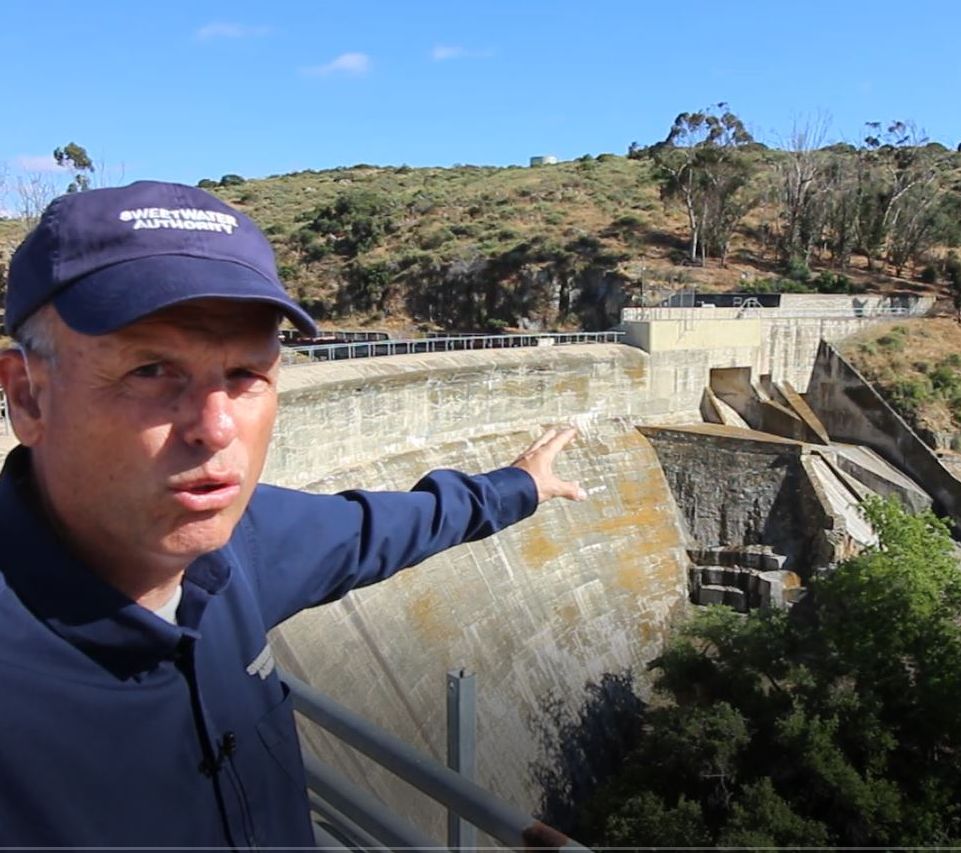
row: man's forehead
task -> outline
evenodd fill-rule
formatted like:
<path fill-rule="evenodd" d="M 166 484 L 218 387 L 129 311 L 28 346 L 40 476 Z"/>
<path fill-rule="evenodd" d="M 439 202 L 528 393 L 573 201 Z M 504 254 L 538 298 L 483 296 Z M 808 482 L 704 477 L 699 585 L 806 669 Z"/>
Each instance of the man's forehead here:
<path fill-rule="evenodd" d="M 184 302 L 159 310 L 123 328 L 118 332 L 136 335 L 141 331 L 149 333 L 174 328 L 186 332 L 210 333 L 227 338 L 257 333 L 275 335 L 282 316 L 276 307 L 262 302 L 228 299 L 207 298 Z"/>

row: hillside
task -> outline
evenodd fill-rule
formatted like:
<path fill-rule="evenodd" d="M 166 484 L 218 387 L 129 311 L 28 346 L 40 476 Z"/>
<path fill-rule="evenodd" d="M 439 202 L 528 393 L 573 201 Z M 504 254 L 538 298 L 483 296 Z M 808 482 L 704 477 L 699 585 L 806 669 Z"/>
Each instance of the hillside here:
<path fill-rule="evenodd" d="M 692 263 L 688 214 L 676 193 L 672 195 L 656 145 L 625 157 L 606 154 L 540 167 L 480 167 L 426 168 L 357 166 L 244 180 L 240 175 L 199 182 L 257 220 L 275 246 L 281 275 L 291 292 L 325 325 L 352 326 L 369 324 L 405 332 L 431 329 L 606 328 L 617 322 L 623 305 L 653 303 L 677 289 L 806 290 L 849 291 L 907 289 L 948 293 L 952 246 L 961 242 L 955 210 L 961 210 L 961 156 L 939 148 L 891 149 L 898 157 L 920 157 L 938 181 L 936 194 L 923 183 L 901 218 L 924 213 L 926 228 L 908 248 L 896 242 L 899 235 L 873 234 L 882 225 L 876 199 L 897 189 L 885 186 L 887 164 L 845 147 L 819 150 L 824 186 L 789 224 L 786 190 L 798 155 L 753 144 L 737 151 L 736 169 L 720 175 L 731 190 L 714 217 L 725 225 L 723 262 L 714 245 L 722 238 L 705 229 L 701 245 L 709 250 Z M 0 219 L 0 262 L 25 233 L 23 222 Z M 803 258 L 788 255 L 785 242 L 789 226 L 804 238 Z M 848 223 L 835 221 L 851 198 L 858 202 L 858 218 Z M 874 172 L 873 196 L 863 191 L 868 165 Z M 846 227 L 866 248 L 842 233 Z M 900 270 L 890 262 L 900 250 Z M 680 156 L 691 149 L 669 149 Z"/>
<path fill-rule="evenodd" d="M 950 318 L 926 318 L 873 326 L 845 341 L 841 351 L 907 421 L 931 447 L 939 451 L 951 465 L 961 464 L 961 324 Z"/>
<path fill-rule="evenodd" d="M 496 328 L 526 325 L 605 327 L 617 321 L 619 306 L 652 302 L 677 289 L 814 289 L 817 272 L 831 268 L 830 257 L 789 279 L 771 244 L 778 207 L 763 200 L 763 189 L 774 181 L 775 165 L 784 152 L 765 150 L 754 153 L 758 202 L 735 229 L 725 265 L 709 257 L 704 267 L 688 262 L 688 222 L 681 206 L 661 200 L 661 182 L 652 161 L 607 155 L 542 167 L 421 169 L 364 167 L 284 175 L 213 190 L 260 222 L 274 243 L 283 276 L 292 292 L 324 320 L 405 324 L 418 323 L 427 327 Z M 843 287 L 860 290 L 929 289 L 917 281 L 924 265 L 909 264 L 899 279 L 884 263 L 868 272 L 863 258 L 851 257 L 845 269 Z"/>

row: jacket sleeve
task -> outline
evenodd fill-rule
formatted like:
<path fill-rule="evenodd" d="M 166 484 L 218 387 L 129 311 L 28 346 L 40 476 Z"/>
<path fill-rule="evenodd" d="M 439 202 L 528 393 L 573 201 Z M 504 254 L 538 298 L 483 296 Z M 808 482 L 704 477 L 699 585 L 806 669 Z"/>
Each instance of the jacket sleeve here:
<path fill-rule="evenodd" d="M 534 480 L 523 470 L 511 467 L 472 477 L 452 470 L 438 470 L 422 478 L 410 492 L 349 491 L 333 495 L 320 495 L 261 485 L 257 487 L 232 543 L 245 555 L 245 568 L 253 574 L 266 626 L 272 627 L 305 607 L 336 600 L 352 589 L 378 582 L 447 548 L 486 537 L 532 514 L 538 504 Z"/>

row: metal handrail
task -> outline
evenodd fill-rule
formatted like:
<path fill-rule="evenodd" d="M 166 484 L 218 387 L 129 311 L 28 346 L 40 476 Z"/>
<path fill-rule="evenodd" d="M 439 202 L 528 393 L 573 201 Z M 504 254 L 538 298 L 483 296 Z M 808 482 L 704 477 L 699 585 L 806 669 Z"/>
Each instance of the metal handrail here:
<path fill-rule="evenodd" d="M 368 756 L 382 766 L 499 841 L 513 848 L 563 848 L 573 850 L 588 850 L 581 845 L 542 823 L 523 811 L 500 800 L 480 786 L 468 780 L 346 708 L 289 673 L 281 672 L 281 677 L 291 690 L 296 710 L 350 746 Z"/>
<path fill-rule="evenodd" d="M 620 330 L 599 332 L 538 333 L 499 335 L 460 335 L 432 338 L 395 339 L 375 341 L 310 345 L 283 348 L 282 355 L 285 364 L 303 363 L 299 359 L 305 357 L 309 361 L 322 361 L 389 356 L 407 354 L 419 354 L 484 349 L 492 349 L 620 342 L 625 333 Z"/>
<path fill-rule="evenodd" d="M 403 849 L 410 852 L 435 850 L 439 846 L 426 835 L 413 827 L 406 821 L 390 812 L 377 798 L 352 783 L 308 752 L 304 752 L 303 757 L 308 787 L 319 795 L 322 799 L 350 821 L 359 824 L 365 824 L 368 832 L 390 849 Z"/>
<path fill-rule="evenodd" d="M 707 320 L 736 319 L 741 316 L 760 317 L 771 319 L 805 319 L 816 318 L 828 320 L 837 319 L 869 319 L 885 317 L 925 316 L 926 310 L 922 308 L 910 308 L 902 306 L 887 306 L 860 309 L 856 307 L 843 311 L 784 309 L 775 307 L 755 306 L 721 306 L 706 305 L 693 307 L 679 306 L 658 306 L 625 308 L 622 313 L 622 320 L 627 321 L 662 320 L 684 320 L 693 318 Z"/>

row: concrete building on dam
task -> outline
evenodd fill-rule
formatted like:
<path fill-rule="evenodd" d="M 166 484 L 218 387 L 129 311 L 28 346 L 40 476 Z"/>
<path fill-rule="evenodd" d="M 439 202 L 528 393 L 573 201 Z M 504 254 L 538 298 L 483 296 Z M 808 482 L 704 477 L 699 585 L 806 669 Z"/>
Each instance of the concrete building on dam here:
<path fill-rule="evenodd" d="M 465 545 L 337 603 L 298 615 L 276 631 L 273 642 L 280 665 L 440 761 L 445 759 L 445 672 L 462 667 L 478 674 L 478 782 L 505 799 L 562 824 L 566 805 L 604 768 L 603 736 L 617 732 L 613 712 L 649 695 L 646 664 L 658 654 L 673 623 L 698 599 L 748 607 L 792 599 L 814 566 L 825 566 L 873 540 L 856 507 L 868 493 L 897 494 L 914 507 L 930 505 L 928 459 L 909 437 L 877 440 L 891 429 L 882 401 L 857 424 L 851 395 L 829 344 L 892 312 L 882 297 L 816 297 L 771 308 L 720 307 L 629 309 L 624 318 L 625 343 L 449 353 L 296 366 L 281 375 L 281 408 L 265 480 L 307 490 L 408 488 L 429 468 L 454 467 L 476 472 L 508 464 L 544 427 L 574 422 L 582 435 L 559 462 L 561 476 L 579 480 L 590 496 L 584 504 L 546 504 L 533 517 L 487 541 Z M 304 726 L 304 744 L 440 839 L 445 812 L 317 728 Z M 938 480 L 933 504 L 958 519 L 958 480 Z M 930 305 L 916 299 L 905 310 L 922 314 Z"/>

